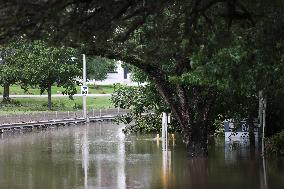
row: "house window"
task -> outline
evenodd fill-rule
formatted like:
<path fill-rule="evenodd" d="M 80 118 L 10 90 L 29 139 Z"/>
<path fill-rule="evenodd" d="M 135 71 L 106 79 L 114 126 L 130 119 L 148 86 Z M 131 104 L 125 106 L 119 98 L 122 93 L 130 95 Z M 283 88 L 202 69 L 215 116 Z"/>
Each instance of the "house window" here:
<path fill-rule="evenodd" d="M 127 79 L 127 74 L 129 73 L 129 69 L 127 65 L 125 65 L 124 70 L 124 79 Z"/>

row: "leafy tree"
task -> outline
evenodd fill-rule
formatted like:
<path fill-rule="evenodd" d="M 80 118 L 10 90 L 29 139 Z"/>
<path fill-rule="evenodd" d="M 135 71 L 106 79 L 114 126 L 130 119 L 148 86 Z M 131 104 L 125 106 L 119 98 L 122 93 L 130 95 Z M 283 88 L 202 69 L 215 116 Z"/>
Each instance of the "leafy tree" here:
<path fill-rule="evenodd" d="M 1 50 L 1 59 L 2 59 L 0 67 L 0 82 L 4 89 L 3 92 L 3 101 L 10 101 L 9 93 L 9 89 L 10 85 L 14 84 L 21 81 L 22 77 L 22 66 L 18 64 L 18 62 L 14 57 L 17 52 L 21 47 L 20 43 L 14 41 L 10 43 L 2 46 L 0 52 Z"/>
<path fill-rule="evenodd" d="M 269 46 L 274 44 L 268 43 L 268 50 L 264 48 L 262 43 L 255 49 L 253 40 L 248 40 L 247 45 L 240 45 L 248 51 L 248 56 L 239 53 L 237 57 L 232 56 L 235 52 L 244 53 L 235 43 L 239 38 L 252 37 L 256 33 L 259 38 L 262 33 L 265 40 L 261 40 L 264 44 L 270 41 L 265 32 L 268 28 L 263 25 L 270 25 L 282 19 L 283 15 L 283 1 L 266 2 L 237 0 L 233 1 L 223 0 L 137 1 L 122 0 L 118 1 L 65 1 L 55 0 L 50 1 L 25 2 L 13 1 L 7 3 L 1 9 L 4 18 L 0 25 L 0 32 L 3 39 L 10 35 L 20 33 L 32 38 L 42 37 L 57 44 L 65 44 L 77 46 L 84 42 L 85 51 L 90 54 L 103 56 L 120 60 L 135 66 L 143 71 L 155 86 L 160 95 L 167 103 L 179 124 L 184 135 L 184 139 L 193 155 L 207 153 L 207 130 L 213 116 L 216 103 L 220 96 L 220 90 L 224 90 L 228 84 L 234 84 L 233 90 L 234 94 L 241 94 L 249 85 L 238 88 L 239 82 L 231 82 L 235 78 L 243 84 L 249 77 L 242 78 L 241 72 L 231 72 L 231 67 L 238 68 L 237 63 L 247 64 L 254 63 L 250 68 L 256 66 L 263 69 L 263 73 L 267 73 L 267 77 L 257 80 L 255 76 L 262 76 L 259 68 L 252 76 L 254 81 L 259 81 L 254 90 L 263 89 L 268 91 L 269 82 L 263 86 L 273 73 L 266 65 L 267 58 L 261 58 L 262 61 L 255 61 L 254 57 L 261 57 L 262 52 L 269 52 Z M 220 74 L 215 67 L 215 63 L 224 58 L 223 65 L 230 63 L 228 71 L 231 75 L 224 79 L 219 79 Z M 216 73 L 210 78 L 215 82 L 209 83 L 211 72 Z M 281 21 L 277 30 L 273 30 L 272 34 L 283 26 Z M 250 56 L 257 49 L 257 56 Z M 20 10 L 11 15 L 12 10 Z M 20 21 L 14 18 L 22 18 Z"/>
<path fill-rule="evenodd" d="M 81 71 L 78 62 L 71 57 L 78 56 L 78 54 L 74 49 L 65 47 L 49 47 L 45 44 L 39 41 L 33 43 L 32 46 L 33 49 L 32 54 L 28 55 L 29 65 L 28 69 L 33 68 L 31 72 L 26 72 L 30 74 L 27 78 L 31 78 L 32 83 L 37 84 L 40 88 L 42 94 L 46 90 L 48 93 L 48 108 L 51 109 L 51 86 L 55 84 L 59 87 L 63 87 L 65 90 L 62 94 L 68 94 L 71 98 L 73 94 L 76 94 L 76 81 L 77 77 L 81 75 Z"/>
<path fill-rule="evenodd" d="M 102 80 L 106 79 L 108 73 L 112 71 L 114 71 L 115 67 L 115 62 L 116 61 L 101 57 L 96 56 L 98 57 L 92 57 L 88 58 L 87 67 L 87 73 L 88 79 Z"/>
<path fill-rule="evenodd" d="M 9 76 L 16 81 L 20 83 L 22 87 L 26 89 L 30 86 L 34 86 L 39 85 L 42 94 L 46 90 L 48 93 L 48 108 L 51 109 L 51 86 L 55 84 L 60 87 L 61 86 L 65 89 L 62 94 L 67 94 L 71 96 L 76 93 L 76 78 L 81 74 L 79 63 L 71 57 L 78 56 L 78 52 L 72 48 L 66 47 L 53 47 L 49 46 L 41 41 L 29 42 L 25 41 L 21 41 L 16 48 L 13 48 L 13 53 L 5 59 L 9 62 L 7 65 L 9 69 L 13 70 L 16 74 Z M 11 65 L 16 65 L 16 67 L 11 67 Z M 19 75 L 20 77 L 14 76 Z"/>

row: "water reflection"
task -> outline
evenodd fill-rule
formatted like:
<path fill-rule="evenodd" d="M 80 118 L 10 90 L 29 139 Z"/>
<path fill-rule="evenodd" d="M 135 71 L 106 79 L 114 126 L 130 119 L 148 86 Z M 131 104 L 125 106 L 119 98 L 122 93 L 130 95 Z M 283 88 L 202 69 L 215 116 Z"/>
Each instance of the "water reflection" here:
<path fill-rule="evenodd" d="M 166 189 L 169 188 L 176 188 L 175 183 L 174 185 L 174 181 L 172 169 L 171 165 L 172 167 L 171 161 L 172 163 L 171 155 L 171 151 L 167 150 L 164 150 L 162 153 L 162 165 L 161 178 L 162 188 Z"/>
<path fill-rule="evenodd" d="M 117 136 L 118 138 L 118 148 L 117 153 L 118 159 L 117 176 L 117 188 L 121 188 L 122 189 L 126 188 L 126 183 L 125 166 L 125 143 L 124 145 L 125 139 L 125 134 L 124 136 L 123 132 L 119 132 Z"/>
<path fill-rule="evenodd" d="M 170 141 L 169 141 L 167 136 L 164 141 L 162 137 L 162 162 L 161 175 L 161 179 L 162 187 L 160 187 L 166 189 L 171 188 L 176 188 L 174 178 L 172 167 L 172 153 L 171 148 L 173 148 L 175 144 L 174 143 L 175 141 L 173 135 L 170 136 L 172 137 Z M 156 138 L 157 142 L 157 146 L 159 150 L 159 139 L 158 137 Z M 171 142 L 172 146 L 169 146 L 169 142 Z"/>
<path fill-rule="evenodd" d="M 174 188 L 207 189 L 211 188 L 250 189 L 277 189 L 284 188 L 284 161 L 277 161 L 273 160 L 265 161 L 259 154 L 257 149 L 251 150 L 243 144 L 233 143 L 224 143 L 224 138 L 209 147 L 209 158 L 188 158 L 185 147 L 178 136 L 173 141 L 171 136 L 166 150 L 162 151 L 162 147 L 153 135 L 131 135 L 125 136 L 121 131 L 124 125 L 103 124 L 97 123 L 84 126 L 76 126 L 67 128 L 51 129 L 44 131 L 39 130 L 31 133 L 21 133 L 8 135 L 6 132 L 0 140 L 0 189 L 23 189 L 38 189 L 57 189 L 127 188 Z"/>
<path fill-rule="evenodd" d="M 82 166 L 84 173 L 84 187 L 85 189 L 94 187 L 95 186 L 99 188 L 126 188 L 125 162 L 125 136 L 121 130 L 122 127 L 114 128 L 115 130 L 119 129 L 121 131 L 113 133 L 112 130 L 106 130 L 106 133 L 110 134 L 106 137 L 102 132 L 102 125 L 103 124 L 99 123 L 92 133 L 89 133 L 90 127 L 88 124 L 84 129 L 84 132 L 82 138 L 82 150 L 81 148 L 82 156 Z M 89 170 L 94 170 L 95 168 L 96 172 L 91 177 L 89 174 Z M 89 139 L 89 135 L 95 136 L 95 138 Z M 116 178 L 116 181 L 113 179 Z"/>
<path fill-rule="evenodd" d="M 241 140 L 237 141 L 226 141 L 224 146 L 225 148 L 225 162 L 228 164 L 236 164 L 240 162 L 240 161 L 249 160 L 248 167 L 253 167 L 254 170 L 256 168 L 254 167 L 259 167 L 259 172 L 256 174 L 259 174 L 259 178 L 260 183 L 259 184 L 261 189 L 268 189 L 267 175 L 266 164 L 266 160 L 264 156 L 262 156 L 263 152 L 259 152 L 258 144 L 257 142 L 255 147 L 251 147 L 248 140 Z"/>
<path fill-rule="evenodd" d="M 82 164 L 84 172 L 84 188 L 87 189 L 88 187 L 88 177 L 89 161 L 89 148 L 88 133 L 88 129 L 89 125 L 87 124 L 86 128 L 85 126 L 82 142 Z"/>
<path fill-rule="evenodd" d="M 115 161 L 117 165 L 116 169 L 117 173 L 113 177 L 117 179 L 115 188 L 126 188 L 125 163 L 125 136 L 122 132 L 118 132 L 115 138 L 117 138 L 116 145 L 117 143 L 117 150 L 116 155 L 108 154 L 101 155 L 104 154 L 98 150 L 100 150 L 101 149 L 96 149 L 99 151 L 92 151 L 93 154 L 99 153 L 99 158 L 90 159 L 89 156 L 90 156 L 89 147 L 89 135 L 88 133 L 89 129 L 89 125 L 88 125 L 84 128 L 84 132 L 82 138 L 82 150 L 81 148 L 82 156 L 82 165 L 84 173 L 84 187 L 85 189 L 90 188 L 88 181 L 88 172 L 90 167 L 89 166 L 94 160 L 97 170 L 95 175 L 96 177 L 97 183 L 94 184 L 99 188 L 104 187 L 112 187 L 112 186 L 111 182 L 102 182 L 103 179 L 102 176 L 108 174 L 107 166 L 105 169 L 102 169 L 102 165 L 104 164 L 103 160 L 114 161 Z M 102 125 L 100 122 L 98 129 L 94 131 L 97 137 L 103 136 L 102 135 Z M 111 141 L 106 141 L 99 139 L 102 142 L 106 142 L 115 143 Z M 97 141 L 94 141 L 93 145 L 96 144 Z M 117 157 L 112 157 L 112 156 L 116 156 Z M 111 174 L 111 170 L 109 173 Z"/>
<path fill-rule="evenodd" d="M 265 157 L 262 157 L 262 171 L 263 175 L 262 173 L 260 178 L 261 184 L 261 189 L 268 189 L 267 176 L 266 166 L 266 162 Z"/>

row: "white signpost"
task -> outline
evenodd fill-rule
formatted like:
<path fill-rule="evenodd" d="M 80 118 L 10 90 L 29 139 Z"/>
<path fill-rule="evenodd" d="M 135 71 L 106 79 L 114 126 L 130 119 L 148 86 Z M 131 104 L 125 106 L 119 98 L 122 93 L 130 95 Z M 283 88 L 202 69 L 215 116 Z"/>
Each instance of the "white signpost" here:
<path fill-rule="evenodd" d="M 167 126 L 168 128 L 168 118 L 167 113 L 163 112 L 162 115 L 162 149 L 167 151 L 168 141 L 168 133 L 167 128 L 168 130 Z"/>
<path fill-rule="evenodd" d="M 84 117 L 87 123 L 88 121 L 89 123 L 89 120 L 87 116 L 87 106 L 86 97 L 88 93 L 88 86 L 86 84 L 86 57 L 84 53 L 83 56 L 83 86 L 81 88 L 81 93 L 83 96 L 83 111 Z"/>

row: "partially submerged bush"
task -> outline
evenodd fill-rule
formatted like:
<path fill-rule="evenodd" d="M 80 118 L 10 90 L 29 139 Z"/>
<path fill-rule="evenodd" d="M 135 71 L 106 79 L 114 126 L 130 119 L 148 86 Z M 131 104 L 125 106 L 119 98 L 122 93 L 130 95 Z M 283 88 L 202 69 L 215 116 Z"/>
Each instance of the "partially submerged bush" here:
<path fill-rule="evenodd" d="M 119 116 L 117 119 L 118 122 L 122 122 L 127 125 L 123 131 L 125 133 L 137 132 L 140 133 L 158 133 L 161 131 L 162 121 L 161 115 L 159 115 L 151 113 L 139 116 L 135 116 L 130 113 L 126 114 L 128 115 Z M 175 126 L 178 124 L 174 123 L 170 123 L 172 124 L 168 124 L 168 132 L 174 132 L 179 131 L 177 127 Z"/>
<path fill-rule="evenodd" d="M 126 124 L 126 128 L 124 130 L 125 133 L 134 132 L 147 133 L 156 132 L 160 132 L 162 123 L 161 124 L 162 119 L 161 116 L 162 112 L 169 112 L 169 110 L 165 103 L 160 97 L 154 87 L 148 84 L 147 86 L 132 87 L 120 85 L 116 85 L 114 91 L 112 95 L 112 101 L 115 107 L 119 107 L 123 109 L 128 109 L 130 112 L 126 115 L 122 115 L 117 118 L 117 121 L 122 122 Z M 177 131 L 177 123 L 172 118 L 172 122 L 173 123 L 169 124 L 168 131 L 171 132 Z"/>
<path fill-rule="evenodd" d="M 265 150 L 266 154 L 270 156 L 284 156 L 284 131 L 283 131 L 279 133 L 278 133 L 267 139 L 266 138 Z"/>
<path fill-rule="evenodd" d="M 133 115 L 129 114 L 127 115 L 119 118 L 119 121 L 121 121 L 127 125 L 123 131 L 126 133 L 135 132 L 144 133 L 155 132 L 159 132 L 161 128 L 161 122 L 159 118 L 160 117 L 155 114 L 150 114 L 138 116 L 135 116 L 135 120 L 132 120 L 134 118 Z M 129 122 L 134 121 L 135 121 L 135 124 L 132 124 Z"/>

